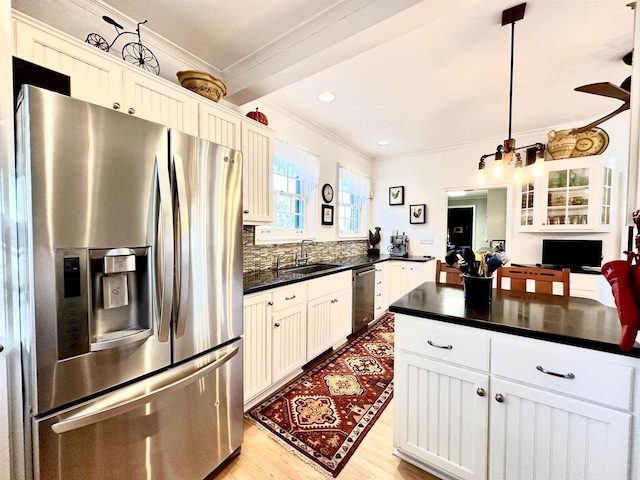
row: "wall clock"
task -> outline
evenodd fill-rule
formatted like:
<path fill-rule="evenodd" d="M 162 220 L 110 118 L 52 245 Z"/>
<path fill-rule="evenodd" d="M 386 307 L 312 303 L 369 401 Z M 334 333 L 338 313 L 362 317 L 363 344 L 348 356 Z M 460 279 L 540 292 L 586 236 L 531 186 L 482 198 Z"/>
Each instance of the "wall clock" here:
<path fill-rule="evenodd" d="M 332 201 L 334 197 L 334 192 L 333 188 L 330 184 L 326 183 L 322 188 L 322 196 L 325 202 L 328 203 L 332 202 Z"/>

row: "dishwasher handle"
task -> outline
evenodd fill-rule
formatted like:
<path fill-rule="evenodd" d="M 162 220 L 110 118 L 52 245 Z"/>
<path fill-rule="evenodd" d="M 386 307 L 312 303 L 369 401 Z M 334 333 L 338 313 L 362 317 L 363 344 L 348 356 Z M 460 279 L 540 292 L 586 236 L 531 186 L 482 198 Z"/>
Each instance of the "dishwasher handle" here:
<path fill-rule="evenodd" d="M 371 273 L 375 273 L 375 269 L 368 269 L 370 270 L 360 271 L 356 272 L 356 276 L 359 277 L 365 276 L 371 274 Z"/>

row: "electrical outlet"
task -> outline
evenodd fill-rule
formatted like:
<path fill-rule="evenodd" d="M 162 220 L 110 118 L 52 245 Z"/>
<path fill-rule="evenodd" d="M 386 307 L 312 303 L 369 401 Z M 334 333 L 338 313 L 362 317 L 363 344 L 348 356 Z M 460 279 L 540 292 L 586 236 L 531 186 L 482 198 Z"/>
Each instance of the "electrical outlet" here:
<path fill-rule="evenodd" d="M 434 240 L 433 237 L 428 237 L 426 238 L 421 238 L 420 244 L 425 245 L 433 245 Z"/>

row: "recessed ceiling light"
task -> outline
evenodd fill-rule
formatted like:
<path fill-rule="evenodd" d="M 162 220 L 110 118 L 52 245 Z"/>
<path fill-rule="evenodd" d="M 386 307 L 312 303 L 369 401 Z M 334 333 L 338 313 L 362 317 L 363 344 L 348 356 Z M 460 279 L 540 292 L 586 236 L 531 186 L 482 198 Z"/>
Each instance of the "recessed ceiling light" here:
<path fill-rule="evenodd" d="M 378 145 L 383 146 L 389 145 L 389 140 L 379 140 L 377 143 Z"/>
<path fill-rule="evenodd" d="M 318 99 L 323 102 L 330 102 L 334 100 L 335 99 L 335 95 L 332 93 L 327 91 L 318 95 Z"/>

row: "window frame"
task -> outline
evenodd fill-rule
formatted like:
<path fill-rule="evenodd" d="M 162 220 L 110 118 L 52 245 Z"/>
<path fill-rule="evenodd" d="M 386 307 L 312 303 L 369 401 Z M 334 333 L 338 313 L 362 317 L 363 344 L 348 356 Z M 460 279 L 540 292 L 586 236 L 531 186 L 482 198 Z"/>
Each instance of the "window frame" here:
<path fill-rule="evenodd" d="M 356 185 L 352 185 L 350 191 L 343 190 L 343 182 L 348 180 L 348 178 L 343 178 L 343 168 L 345 171 L 345 177 L 356 175 L 362 177 L 362 181 L 368 183 L 368 191 L 370 188 L 370 180 L 369 176 L 339 164 L 338 166 L 337 211 L 335 215 L 338 228 L 338 239 L 368 239 L 370 195 L 361 191 L 361 195 L 358 194 Z M 343 207 L 352 211 L 355 209 L 359 215 L 359 226 L 358 230 L 342 229 L 344 219 L 352 219 L 353 216 L 343 217 Z M 362 206 L 358 205 L 357 199 L 362 200 Z M 348 196 L 349 202 L 342 201 Z M 354 197 L 356 201 L 353 203 Z"/>
<path fill-rule="evenodd" d="M 254 241 L 256 245 L 298 242 L 305 238 L 315 238 L 315 215 L 317 186 L 319 178 L 317 168 L 313 179 L 308 184 L 304 193 L 304 180 L 300 180 L 300 175 L 293 177 L 289 175 L 289 171 L 282 173 L 282 169 L 277 165 L 280 159 L 287 166 L 295 162 L 283 157 L 278 157 L 274 148 L 273 192 L 274 210 L 274 218 L 273 223 L 266 225 L 256 225 Z M 298 200 L 303 203 L 303 211 L 302 218 L 304 222 L 303 228 L 275 228 L 279 198 L 285 198 L 289 201 Z M 275 188 L 278 183 L 276 176 L 284 177 L 287 184 L 292 180 L 296 181 L 295 192 Z M 282 140 L 275 140 L 284 143 L 288 152 L 292 152 L 307 156 L 312 155 L 318 160 L 317 156 L 298 147 L 293 146 Z"/>

